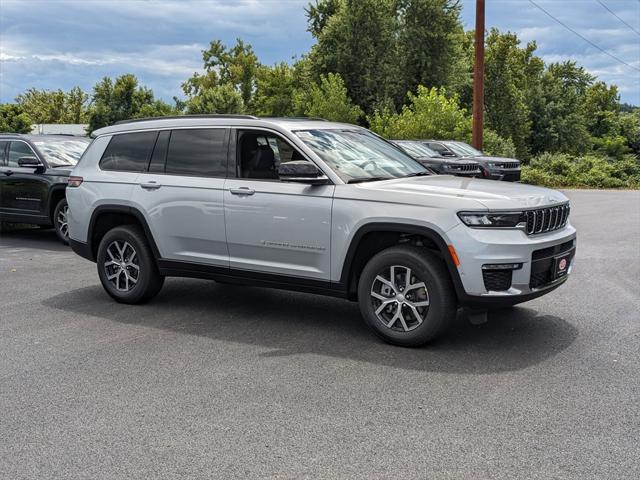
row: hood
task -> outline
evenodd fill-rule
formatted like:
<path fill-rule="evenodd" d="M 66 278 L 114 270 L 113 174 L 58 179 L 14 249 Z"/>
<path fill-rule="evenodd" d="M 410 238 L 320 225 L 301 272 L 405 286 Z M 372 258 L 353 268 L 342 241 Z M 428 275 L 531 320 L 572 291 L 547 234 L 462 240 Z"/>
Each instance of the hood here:
<path fill-rule="evenodd" d="M 420 162 L 436 162 L 445 164 L 448 163 L 458 165 L 477 165 L 477 163 L 473 157 L 439 157 L 415 157 Z"/>
<path fill-rule="evenodd" d="M 554 205 L 568 201 L 567 197 L 558 191 L 519 183 L 441 175 L 420 177 L 413 177 L 348 185 L 355 188 L 354 196 L 375 201 L 379 201 L 388 198 L 393 202 L 400 203 L 417 204 L 450 208 L 454 205 L 461 210 L 465 208 L 476 209 L 504 210 L 540 207 Z M 455 200 L 457 204 L 451 203 Z"/>
<path fill-rule="evenodd" d="M 480 156 L 475 156 L 461 157 L 466 159 L 475 160 L 481 162 L 516 162 L 520 163 L 520 161 L 516 159 L 512 158 L 482 155 Z"/>

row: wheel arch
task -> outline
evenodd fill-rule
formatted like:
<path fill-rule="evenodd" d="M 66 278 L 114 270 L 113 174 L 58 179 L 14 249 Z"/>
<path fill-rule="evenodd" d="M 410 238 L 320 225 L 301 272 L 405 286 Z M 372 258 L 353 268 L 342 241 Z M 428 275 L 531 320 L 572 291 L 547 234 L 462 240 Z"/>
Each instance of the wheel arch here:
<path fill-rule="evenodd" d="M 458 269 L 451 256 L 448 245 L 440 233 L 428 227 L 403 223 L 383 222 L 375 222 L 361 226 L 352 237 L 344 260 L 340 277 L 340 283 L 345 286 L 349 298 L 354 300 L 357 293 L 357 280 L 360 272 L 368 260 L 374 255 L 385 248 L 402 243 L 400 240 L 404 238 L 420 238 L 426 240 L 424 246 L 430 250 L 436 252 L 440 258 L 444 261 L 452 281 L 458 298 L 463 298 L 465 293 Z"/>
<path fill-rule="evenodd" d="M 104 234 L 112 228 L 122 225 L 139 225 L 142 229 L 148 243 L 156 260 L 160 259 L 160 254 L 146 219 L 141 211 L 134 207 L 123 205 L 108 204 L 98 206 L 92 214 L 89 225 L 87 240 L 88 246 L 91 252 L 92 260 L 95 260 L 99 243 Z"/>
<path fill-rule="evenodd" d="M 60 184 L 52 186 L 48 193 L 47 206 L 47 213 L 48 217 L 53 225 L 55 225 L 55 219 L 53 218 L 56 206 L 62 199 L 66 198 L 66 185 Z"/>

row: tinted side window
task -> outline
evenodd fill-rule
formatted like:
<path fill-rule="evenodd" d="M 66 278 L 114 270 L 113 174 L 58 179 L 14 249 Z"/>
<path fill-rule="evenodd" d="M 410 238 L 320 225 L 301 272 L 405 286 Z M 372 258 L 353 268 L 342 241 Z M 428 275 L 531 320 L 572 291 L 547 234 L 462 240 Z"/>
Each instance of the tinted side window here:
<path fill-rule="evenodd" d="M 8 160 L 8 166 L 13 167 L 18 167 L 18 159 L 22 157 L 26 157 L 28 156 L 32 157 L 36 156 L 32 149 L 26 143 L 19 141 L 12 141 L 10 144 Z"/>
<path fill-rule="evenodd" d="M 142 132 L 138 133 L 122 134 L 113 136 L 106 149 L 100 162 L 100 168 L 104 170 L 113 170 L 122 171 L 141 172 L 146 170 L 153 147 L 157 136 L 157 132 Z"/>
<path fill-rule="evenodd" d="M 227 147 L 225 140 L 227 131 L 223 129 L 183 129 L 171 131 L 165 170 L 166 174 L 180 174 L 219 177 L 224 177 L 226 173 Z"/>
<path fill-rule="evenodd" d="M 149 172 L 156 173 L 163 173 L 165 170 L 165 163 L 167 152 L 170 134 L 172 132 L 168 131 L 161 131 L 158 136 L 155 146 L 149 165 Z"/>
<path fill-rule="evenodd" d="M 0 166 L 6 165 L 5 164 L 5 154 L 7 146 L 9 142 L 7 141 L 0 141 Z"/>

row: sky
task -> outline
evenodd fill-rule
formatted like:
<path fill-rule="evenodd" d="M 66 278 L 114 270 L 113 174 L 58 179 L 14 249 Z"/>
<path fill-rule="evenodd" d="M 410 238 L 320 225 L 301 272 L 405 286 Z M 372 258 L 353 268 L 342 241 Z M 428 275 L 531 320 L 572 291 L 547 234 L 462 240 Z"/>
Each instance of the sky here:
<path fill-rule="evenodd" d="M 101 77 L 133 73 L 160 98 L 169 101 L 175 96 L 181 96 L 180 83 L 202 67 L 201 51 L 215 38 L 231 46 L 238 37 L 251 44 L 262 63 L 271 64 L 280 61 L 290 61 L 308 51 L 315 41 L 306 30 L 305 7 L 309 0 L 184 0 L 180 1 L 130 0 L 0 0 L 0 102 L 10 102 L 21 92 L 30 87 L 67 90 L 76 85 L 88 91 Z M 537 4 L 571 28 L 630 67 L 609 56 L 559 24 L 527 0 L 486 0 L 486 27 L 516 32 L 523 42 L 536 41 L 539 55 L 547 62 L 574 60 L 600 79 L 618 85 L 622 101 L 640 106 L 640 0 L 535 0 Z M 468 30 L 474 28 L 475 0 L 462 0 L 462 22 Z M 628 25 L 606 10 L 603 3 Z"/>

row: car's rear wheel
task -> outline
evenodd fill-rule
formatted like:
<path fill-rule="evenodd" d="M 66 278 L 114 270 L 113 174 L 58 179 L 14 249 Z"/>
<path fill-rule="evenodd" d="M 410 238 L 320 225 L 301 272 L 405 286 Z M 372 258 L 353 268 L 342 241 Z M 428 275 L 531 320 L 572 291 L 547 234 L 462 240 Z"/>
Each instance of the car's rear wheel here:
<path fill-rule="evenodd" d="M 104 288 L 110 296 L 119 302 L 131 304 L 143 303 L 156 295 L 163 286 L 164 278 L 159 272 L 151 250 L 141 229 L 133 224 L 114 228 L 106 233 L 100 242 L 97 254 L 97 265 L 99 277 Z"/>
<path fill-rule="evenodd" d="M 375 333 L 389 343 L 402 346 L 415 347 L 423 345 L 436 337 L 455 317 L 457 307 L 454 289 L 448 272 L 442 260 L 436 255 L 422 248 L 405 245 L 389 248 L 375 255 L 366 265 L 359 280 L 358 295 L 360 309 L 365 321 Z"/>
<path fill-rule="evenodd" d="M 56 233 L 58 237 L 63 243 L 68 244 L 69 240 L 68 221 L 68 202 L 64 198 L 59 201 L 54 210 L 53 219 L 53 225 L 55 229 Z"/>

